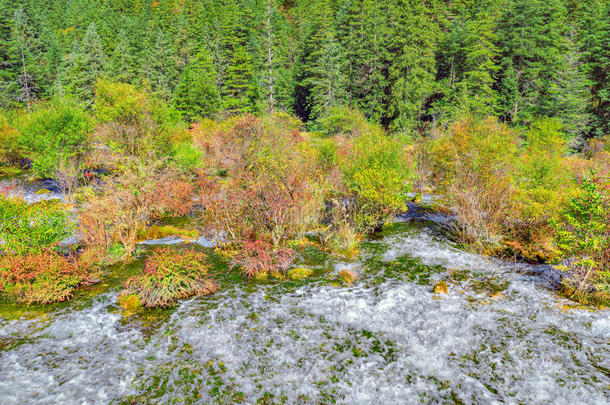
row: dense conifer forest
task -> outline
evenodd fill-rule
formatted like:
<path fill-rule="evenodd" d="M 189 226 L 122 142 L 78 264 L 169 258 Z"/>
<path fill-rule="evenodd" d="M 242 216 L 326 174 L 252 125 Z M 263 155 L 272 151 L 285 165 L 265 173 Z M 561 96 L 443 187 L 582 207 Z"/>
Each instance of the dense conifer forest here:
<path fill-rule="evenodd" d="M 541 116 L 561 118 L 567 133 L 576 140 L 609 133 L 610 97 L 608 74 L 610 7 L 604 0 L 569 1 L 565 0 L 404 1 L 332 0 L 294 1 L 262 0 L 217 1 L 213 0 L 72 0 L 1 0 L 0 5 L 0 99 L 5 109 L 55 97 L 76 99 L 90 106 L 96 81 L 103 77 L 144 87 L 176 107 L 188 119 L 214 116 L 220 113 L 259 113 L 271 110 L 290 111 L 306 122 L 320 119 L 332 106 L 345 105 L 361 110 L 367 118 L 392 131 L 414 131 L 454 120 L 466 114 L 493 115 L 514 126 L 524 126 Z"/>

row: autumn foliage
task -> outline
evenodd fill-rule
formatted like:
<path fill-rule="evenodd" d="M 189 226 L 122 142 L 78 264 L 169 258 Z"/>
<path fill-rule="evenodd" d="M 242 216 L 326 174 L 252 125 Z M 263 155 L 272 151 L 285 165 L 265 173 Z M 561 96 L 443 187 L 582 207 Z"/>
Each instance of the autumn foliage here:
<path fill-rule="evenodd" d="M 44 250 L 40 252 L 23 255 L 8 255 L 0 256 L 0 292 L 4 293 L 14 301 L 27 304 L 37 303 L 42 304 L 65 301 L 71 298 L 75 289 L 80 286 L 94 281 L 101 275 L 95 267 L 79 261 L 73 257 L 65 257 L 51 250 Z"/>
<path fill-rule="evenodd" d="M 210 279 L 208 273 L 210 268 L 206 255 L 200 252 L 189 250 L 180 252 L 165 248 L 159 248 L 147 259 L 144 270 L 138 275 L 127 280 L 123 295 L 134 295 L 138 296 L 142 304 L 147 307 L 168 307 L 173 305 L 177 300 L 200 295 L 213 295 L 218 288 L 216 283 Z"/>

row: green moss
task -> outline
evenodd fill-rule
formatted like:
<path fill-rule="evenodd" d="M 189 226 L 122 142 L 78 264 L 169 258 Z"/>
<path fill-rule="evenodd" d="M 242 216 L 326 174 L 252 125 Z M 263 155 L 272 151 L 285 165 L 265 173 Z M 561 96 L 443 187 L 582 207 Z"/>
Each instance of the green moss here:
<path fill-rule="evenodd" d="M 308 268 L 296 268 L 291 270 L 287 273 L 287 277 L 290 279 L 295 280 L 302 280 L 309 277 L 313 274 L 313 270 L 312 270 Z"/>
<path fill-rule="evenodd" d="M 132 294 L 130 295 L 123 295 L 119 296 L 118 303 L 123 309 L 128 310 L 135 310 L 141 307 L 142 305 L 141 301 L 137 295 Z"/>
<path fill-rule="evenodd" d="M 193 240 L 199 238 L 199 233 L 197 230 L 180 228 L 172 225 L 163 225 L 159 226 L 155 225 L 147 228 L 138 232 L 138 239 L 141 241 L 158 239 L 162 239 L 171 236 L 177 236 L 185 240 Z"/>

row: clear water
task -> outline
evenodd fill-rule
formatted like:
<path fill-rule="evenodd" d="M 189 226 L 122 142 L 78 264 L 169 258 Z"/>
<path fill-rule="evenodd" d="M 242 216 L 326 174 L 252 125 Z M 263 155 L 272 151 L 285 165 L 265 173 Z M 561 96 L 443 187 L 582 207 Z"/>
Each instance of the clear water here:
<path fill-rule="evenodd" d="M 43 201 L 56 200 L 66 201 L 65 197 L 52 180 L 30 180 L 27 175 L 23 175 L 23 176 L 0 179 L 0 188 L 8 186 L 12 186 L 9 194 L 21 198 L 30 204 L 38 203 Z"/>
<path fill-rule="evenodd" d="M 349 263 L 311 249 L 301 261 L 315 267 L 317 278 L 304 282 L 272 282 L 264 284 L 243 281 L 217 264 L 222 288 L 215 297 L 186 300 L 172 310 L 144 311 L 134 314 L 122 313 L 115 302 L 123 280 L 141 264 L 114 271 L 105 284 L 80 293 L 71 303 L 24 310 L 16 317 L 14 307 L 0 307 L 0 404 L 42 403 L 306 403 L 385 404 L 408 403 L 524 403 L 607 404 L 610 400 L 610 312 L 580 308 L 552 292 L 546 272 L 507 264 L 455 249 L 429 226 L 400 223 L 365 243 L 360 258 Z M 352 287 L 343 287 L 327 281 L 333 274 L 348 267 L 359 273 L 360 279 Z M 450 288 L 447 295 L 432 294 L 433 284 L 444 279 Z M 501 290 L 505 298 L 491 299 L 492 294 Z"/>

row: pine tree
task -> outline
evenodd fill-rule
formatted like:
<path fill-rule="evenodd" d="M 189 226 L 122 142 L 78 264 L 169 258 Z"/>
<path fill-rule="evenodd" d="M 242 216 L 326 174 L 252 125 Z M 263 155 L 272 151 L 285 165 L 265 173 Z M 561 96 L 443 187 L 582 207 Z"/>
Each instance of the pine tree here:
<path fill-rule="evenodd" d="M 264 18 L 264 50 L 265 70 L 263 76 L 263 93 L 267 103 L 270 112 L 274 112 L 277 101 L 277 76 L 278 56 L 276 50 L 276 44 L 278 40 L 276 36 L 276 22 L 274 17 L 277 12 L 274 0 L 266 0 Z"/>
<path fill-rule="evenodd" d="M 560 118 L 568 135 L 573 141 L 574 145 L 580 145 L 588 132 L 591 121 L 591 117 L 587 111 L 587 83 L 586 76 L 582 69 L 581 56 L 578 52 L 577 47 L 571 35 L 567 52 L 564 55 L 565 61 L 562 68 L 558 73 L 554 90 L 557 107 L 556 116 Z"/>
<path fill-rule="evenodd" d="M 223 24 L 223 34 L 221 46 L 222 57 L 227 63 L 223 73 L 221 89 L 224 109 L 233 113 L 254 112 L 258 110 L 259 92 L 256 64 L 250 51 L 250 38 L 253 33 L 253 28 L 248 25 L 247 21 L 252 21 L 253 10 L 243 4 L 241 5 L 233 5 L 226 11 L 230 14 Z"/>
<path fill-rule="evenodd" d="M 389 97 L 386 115 L 384 119 L 386 126 L 394 130 L 407 130 L 413 127 L 422 116 L 424 112 L 424 107 L 434 90 L 436 70 L 435 64 L 436 38 L 439 28 L 432 19 L 426 6 L 422 3 L 406 0 L 396 0 L 392 3 L 390 18 L 392 22 L 390 35 L 391 41 L 389 45 L 391 54 L 389 73 Z"/>
<path fill-rule="evenodd" d="M 498 50 L 495 44 L 496 38 L 496 27 L 497 1 L 469 1 L 462 3 L 458 3 L 457 9 L 452 11 L 453 16 L 447 33 L 442 40 L 437 55 L 437 84 L 439 91 L 443 98 L 435 103 L 436 109 L 442 119 L 449 120 L 457 119 L 461 114 L 477 114 L 483 116 L 494 114 L 497 95 L 493 88 L 495 73 L 499 70 L 496 61 Z"/>
<path fill-rule="evenodd" d="M 154 44 L 150 49 L 147 54 L 143 75 L 155 93 L 165 100 L 170 100 L 172 96 L 179 79 L 179 72 L 177 62 L 177 54 L 176 50 L 165 33 L 161 30 L 156 37 Z"/>
<path fill-rule="evenodd" d="M 11 99 L 10 95 L 14 93 L 15 75 L 16 77 L 15 61 L 10 49 L 10 40 L 12 28 L 12 11 L 7 2 L 3 0 L 0 0 L 0 107 L 9 107 Z"/>
<path fill-rule="evenodd" d="M 220 106 L 220 100 L 218 88 L 216 87 L 215 80 L 216 73 L 211 59 L 207 50 L 203 47 L 197 55 L 196 59 L 191 64 L 187 66 L 182 75 L 174 96 L 174 104 L 178 110 L 182 111 L 185 118 L 192 120 L 197 117 L 209 117 L 216 113 Z"/>
<path fill-rule="evenodd" d="M 588 77 L 590 84 L 588 111 L 592 115 L 591 136 L 601 136 L 610 134 L 610 19 L 610 3 L 602 1 L 592 1 L 586 12 L 580 27 L 582 38 L 581 42 L 583 69 Z"/>
<path fill-rule="evenodd" d="M 84 36 L 81 44 L 75 41 L 71 54 L 67 55 L 66 62 L 61 75 L 59 86 L 63 95 L 68 95 L 80 100 L 86 105 L 90 106 L 93 102 L 94 92 L 94 88 L 97 81 L 105 75 L 106 71 L 107 62 L 100 38 L 97 32 L 96 24 L 92 23 L 88 28 Z"/>
<path fill-rule="evenodd" d="M 334 37 L 329 29 L 316 62 L 312 70 L 313 75 L 309 80 L 311 87 L 311 94 L 309 100 L 311 108 L 311 118 L 315 119 L 323 117 L 325 113 L 329 112 L 332 107 L 348 104 L 347 89 L 347 79 L 345 75 L 345 69 L 346 63 L 344 51 L 340 44 Z"/>
<path fill-rule="evenodd" d="M 127 83 L 131 83 L 134 78 L 135 72 L 133 53 L 133 51 L 125 31 L 121 30 L 116 39 L 116 45 L 109 62 L 109 70 L 113 78 L 118 81 Z"/>
<path fill-rule="evenodd" d="M 385 90 L 388 85 L 386 78 L 388 66 L 387 38 L 388 34 L 388 7 L 381 2 L 370 0 L 348 0 L 343 5 L 337 18 L 340 41 L 346 52 L 348 81 L 347 92 L 350 104 L 362 110 L 367 116 L 375 121 L 380 121 L 385 109 Z"/>
<path fill-rule="evenodd" d="M 20 8 L 15 11 L 12 24 L 13 24 L 11 35 L 11 50 L 16 56 L 18 60 L 19 72 L 16 78 L 18 89 L 16 100 L 28 106 L 36 99 L 39 91 L 37 83 L 37 76 L 35 68 L 35 64 L 34 55 L 37 39 L 32 29 L 31 24 L 23 8 Z"/>
<path fill-rule="evenodd" d="M 560 0 L 514 0 L 506 9 L 499 22 L 499 33 L 500 67 L 496 87 L 498 92 L 500 114 L 505 120 L 518 124 L 526 124 L 532 122 L 536 116 L 554 117 L 558 110 L 554 89 L 559 72 L 565 69 L 566 60 L 564 56 L 567 49 L 566 32 L 566 10 Z"/>
<path fill-rule="evenodd" d="M 333 23 L 333 11 L 329 0 L 321 0 L 308 6 L 309 13 L 301 32 L 303 36 L 296 76 L 298 81 L 296 92 L 297 113 L 306 120 L 321 118 L 331 107 L 348 103 L 347 85 L 348 81 L 345 70 L 347 65 L 345 51 L 337 39 L 337 35 Z"/>

